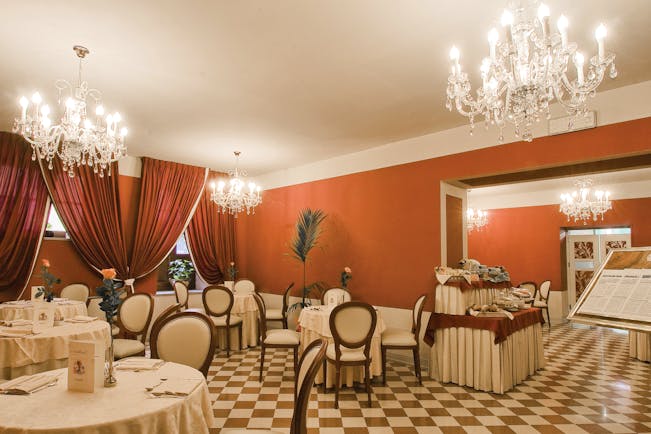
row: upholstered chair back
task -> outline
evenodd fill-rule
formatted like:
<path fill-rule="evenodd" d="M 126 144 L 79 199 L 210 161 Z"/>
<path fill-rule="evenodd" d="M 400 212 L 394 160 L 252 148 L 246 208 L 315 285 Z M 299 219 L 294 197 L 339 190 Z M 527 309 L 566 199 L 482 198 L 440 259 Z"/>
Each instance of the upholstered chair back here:
<path fill-rule="evenodd" d="M 240 279 L 235 282 L 234 287 L 234 291 L 238 293 L 243 294 L 254 292 L 255 292 L 255 283 L 248 279 Z"/>
<path fill-rule="evenodd" d="M 152 330 L 151 343 L 152 358 L 157 358 L 190 366 L 202 372 L 206 377 L 211 362 L 213 358 L 216 345 L 216 333 L 210 318 L 202 312 L 187 312 L 174 313 L 156 322 Z"/>
<path fill-rule="evenodd" d="M 144 293 L 137 293 L 126 297 L 119 307 L 118 316 L 121 329 L 131 334 L 138 335 L 142 335 L 141 339 L 144 344 L 146 333 L 153 314 L 154 300 L 150 294 Z"/>
<path fill-rule="evenodd" d="M 377 315 L 375 310 L 371 305 L 361 302 L 348 302 L 337 306 L 333 310 L 330 316 L 330 327 L 334 341 L 337 346 L 336 350 L 339 351 L 339 345 L 349 348 L 359 348 L 365 346 L 370 347 L 370 341 L 376 325 L 377 319 Z"/>
<path fill-rule="evenodd" d="M 334 297 L 337 302 L 348 302 L 352 301 L 352 297 L 349 291 L 345 289 L 341 288 L 330 288 L 323 293 L 321 299 L 322 304 L 327 304 L 330 297 Z"/>
<path fill-rule="evenodd" d="M 90 293 L 89 287 L 83 283 L 74 283 L 68 285 L 61 290 L 60 296 L 67 299 L 79 301 L 86 303 Z"/>
<path fill-rule="evenodd" d="M 229 314 L 234 302 L 234 298 L 232 292 L 226 287 L 218 285 L 210 285 L 204 289 L 202 296 L 205 310 L 209 315 L 218 317 Z"/>
<path fill-rule="evenodd" d="M 295 385 L 297 399 L 290 429 L 290 434 L 304 434 L 307 432 L 306 423 L 307 411 L 309 400 L 316 375 L 323 361 L 327 347 L 327 342 L 323 337 L 312 342 L 304 351 L 299 362 L 298 372 Z"/>
<path fill-rule="evenodd" d="M 258 309 L 258 326 L 259 334 L 261 341 L 264 341 L 266 337 L 266 307 L 264 301 L 260 295 L 256 293 L 253 293 L 254 301 L 255 299 Z"/>
<path fill-rule="evenodd" d="M 291 294 L 291 290 L 294 286 L 294 282 L 291 282 L 288 286 L 283 294 L 283 302 L 282 311 L 283 315 L 285 315 L 287 311 L 289 306 L 289 302 Z"/>
<path fill-rule="evenodd" d="M 546 280 L 541 283 L 539 290 L 540 292 L 540 296 L 543 301 L 547 301 L 548 300 L 551 282 L 548 280 Z"/>
<path fill-rule="evenodd" d="M 177 303 L 181 305 L 183 308 L 187 308 L 188 306 L 189 293 L 188 288 L 183 282 L 175 281 L 173 285 Z"/>
<path fill-rule="evenodd" d="M 416 301 L 412 313 L 413 319 L 412 332 L 415 336 L 418 341 L 418 337 L 419 338 L 422 320 L 422 314 L 427 296 L 428 295 L 424 294 L 419 296 Z"/>
<path fill-rule="evenodd" d="M 531 294 L 531 295 L 535 297 L 538 289 L 537 290 L 537 285 L 535 282 L 531 281 L 527 281 L 519 284 L 519 288 L 527 289 Z"/>

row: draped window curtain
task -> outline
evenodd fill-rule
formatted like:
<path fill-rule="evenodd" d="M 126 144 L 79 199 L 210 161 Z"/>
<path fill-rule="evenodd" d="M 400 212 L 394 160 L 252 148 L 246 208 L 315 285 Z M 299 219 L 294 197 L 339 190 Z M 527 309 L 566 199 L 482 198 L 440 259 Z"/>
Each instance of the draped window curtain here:
<path fill-rule="evenodd" d="M 211 191 L 205 187 L 195 213 L 186 230 L 186 238 L 193 263 L 198 274 L 207 284 L 215 284 L 223 282 L 225 272 L 229 264 L 235 257 L 235 242 L 234 217 L 229 213 L 220 213 L 218 207 L 210 198 Z M 211 172 L 210 178 L 226 175 L 221 173 Z"/>
<path fill-rule="evenodd" d="M 31 159 L 32 151 L 28 143 L 20 136 L 0 131 L 0 301 L 12 300 L 25 289 L 33 268 L 42 240 L 50 203 L 46 187 L 41 176 L 38 164 Z"/>
<path fill-rule="evenodd" d="M 144 157 L 142 161 L 142 172 L 140 198 L 136 231 L 129 273 L 131 277 L 139 278 L 148 274 L 158 267 L 174 247 L 178 239 L 186 228 L 201 198 L 208 173 L 208 169 L 176 163 L 152 159 Z"/>
<path fill-rule="evenodd" d="M 118 163 L 111 163 L 111 177 L 106 174 L 101 178 L 91 167 L 84 165 L 75 169 L 75 176 L 71 177 L 64 171 L 60 160 L 55 158 L 51 171 L 41 159 L 41 170 L 51 197 L 70 238 L 82 258 L 93 268 L 98 271 L 104 268 L 115 268 L 119 278 L 126 278 L 128 274 L 128 264 L 125 243 L 121 226 L 120 204 L 118 189 Z"/>

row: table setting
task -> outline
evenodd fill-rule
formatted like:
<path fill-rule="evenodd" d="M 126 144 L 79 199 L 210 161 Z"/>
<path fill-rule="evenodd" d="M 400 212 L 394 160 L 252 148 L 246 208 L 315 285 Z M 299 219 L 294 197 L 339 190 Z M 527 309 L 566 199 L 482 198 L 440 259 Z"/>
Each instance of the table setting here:
<path fill-rule="evenodd" d="M 29 320 L 33 319 L 35 308 L 39 303 L 44 303 L 43 301 L 25 300 L 18 300 L 16 301 L 11 301 L 0 304 L 0 320 L 5 321 L 9 321 L 19 319 L 25 319 Z M 86 305 L 82 301 L 70 300 L 62 298 L 53 298 L 52 303 L 55 309 L 55 314 L 56 318 L 61 319 L 70 318 L 79 315 L 88 315 Z"/>

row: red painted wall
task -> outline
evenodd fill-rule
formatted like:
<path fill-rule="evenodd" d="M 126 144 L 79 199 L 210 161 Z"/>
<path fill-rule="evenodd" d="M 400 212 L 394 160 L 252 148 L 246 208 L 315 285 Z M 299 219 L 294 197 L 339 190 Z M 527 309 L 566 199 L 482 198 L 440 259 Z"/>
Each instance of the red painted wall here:
<path fill-rule="evenodd" d="M 293 226 L 299 210 L 304 207 L 321 208 L 328 214 L 322 241 L 323 247 L 315 252 L 308 268 L 308 282 L 321 279 L 336 285 L 341 268 L 351 266 L 353 273 L 350 288 L 355 298 L 379 305 L 409 308 L 419 293 L 431 293 L 434 287 L 434 267 L 440 263 L 440 181 L 507 172 L 642 153 L 651 150 L 651 117 L 573 133 L 535 139 L 532 143 L 519 142 L 417 162 L 265 191 L 262 203 L 253 216 L 240 216 L 237 227 L 240 275 L 252 278 L 262 290 L 277 293 L 293 280 L 300 289 L 302 283 L 301 270 L 297 262 L 288 257 L 288 244 L 293 233 Z M 554 236 L 558 244 L 558 232 Z"/>
<path fill-rule="evenodd" d="M 568 227 L 583 228 L 582 224 L 578 225 L 568 221 L 564 214 L 560 214 L 558 205 L 539 206 L 490 210 L 489 223 L 479 231 L 473 231 L 468 234 L 468 255 L 486 265 L 504 265 L 509 272 L 514 283 L 531 280 L 538 283 L 548 279 L 552 281 L 551 290 L 565 290 L 566 284 L 561 278 L 561 241 L 559 236 L 561 228 Z M 588 227 L 631 226 L 631 246 L 651 246 L 651 226 L 649 222 L 649 212 L 651 212 L 651 198 L 613 200 L 613 209 L 604 215 L 604 220 L 589 224 Z"/>

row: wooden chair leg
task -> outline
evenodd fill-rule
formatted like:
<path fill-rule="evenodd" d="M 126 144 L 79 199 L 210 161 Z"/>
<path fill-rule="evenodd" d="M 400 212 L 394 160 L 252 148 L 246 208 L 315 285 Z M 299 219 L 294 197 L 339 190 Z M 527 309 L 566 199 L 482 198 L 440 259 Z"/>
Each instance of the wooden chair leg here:
<path fill-rule="evenodd" d="M 421 368 L 420 365 L 420 354 L 419 349 L 420 348 L 417 347 L 413 348 L 413 353 L 415 369 L 415 373 L 418 381 L 420 386 L 422 386 Z"/>
<path fill-rule="evenodd" d="M 369 409 L 371 406 L 371 388 L 370 367 L 370 361 L 366 361 L 368 362 L 365 365 L 365 380 L 368 399 L 368 403 Z"/>
<path fill-rule="evenodd" d="M 294 372 L 296 378 L 298 375 L 298 347 L 294 347 L 293 350 L 293 354 Z"/>
<path fill-rule="evenodd" d="M 335 363 L 335 381 L 334 385 L 335 391 L 335 409 L 339 409 L 338 403 L 339 391 L 340 371 L 340 367 L 338 363 Z"/>
<path fill-rule="evenodd" d="M 323 389 L 324 393 L 326 392 L 327 388 L 327 358 L 324 358 L 323 365 Z"/>
<path fill-rule="evenodd" d="M 243 336 L 242 327 L 242 323 L 240 323 L 239 326 L 239 350 L 242 351 L 243 349 Z"/>
<path fill-rule="evenodd" d="M 284 329 L 288 329 L 288 324 L 287 319 L 285 316 L 282 321 L 283 327 Z"/>
<path fill-rule="evenodd" d="M 386 370 L 387 372 L 386 364 L 387 352 L 387 348 L 383 346 L 381 348 L 382 366 L 383 384 L 386 385 Z"/>
<path fill-rule="evenodd" d="M 226 335 L 227 357 L 230 357 L 230 331 L 231 329 L 229 325 L 227 325 L 225 329 L 226 331 Z"/>
<path fill-rule="evenodd" d="M 259 373 L 259 382 L 262 383 L 262 377 L 264 361 L 265 353 L 265 347 L 263 344 L 261 347 L 260 372 Z"/>
<path fill-rule="evenodd" d="M 551 328 L 551 322 L 550 318 L 549 309 L 547 306 L 545 309 L 547 316 L 548 323 L 548 327 Z"/>

